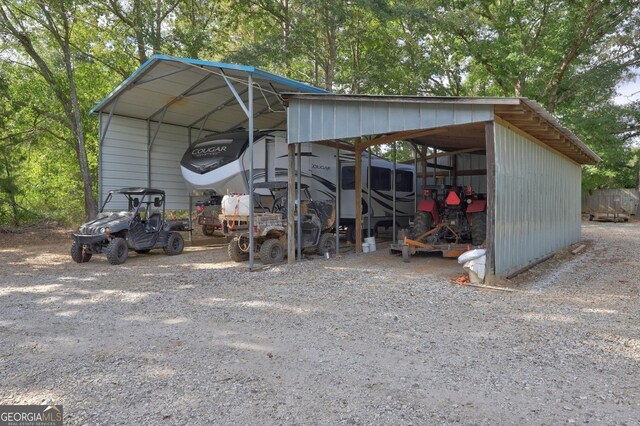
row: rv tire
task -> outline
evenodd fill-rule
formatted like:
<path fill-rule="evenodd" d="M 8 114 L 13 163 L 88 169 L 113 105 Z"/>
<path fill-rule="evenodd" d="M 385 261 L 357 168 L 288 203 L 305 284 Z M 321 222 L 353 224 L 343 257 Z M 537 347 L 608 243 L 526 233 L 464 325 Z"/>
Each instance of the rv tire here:
<path fill-rule="evenodd" d="M 325 233 L 321 235 L 317 250 L 318 254 L 323 256 L 327 253 L 335 253 L 335 234 L 331 233 Z"/>

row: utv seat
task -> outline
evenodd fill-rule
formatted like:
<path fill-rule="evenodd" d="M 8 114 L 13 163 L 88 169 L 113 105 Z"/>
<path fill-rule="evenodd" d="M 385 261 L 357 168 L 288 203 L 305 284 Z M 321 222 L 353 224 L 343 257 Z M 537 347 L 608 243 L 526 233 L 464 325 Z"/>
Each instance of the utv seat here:
<path fill-rule="evenodd" d="M 161 223 L 161 214 L 159 213 L 154 213 L 152 214 L 151 214 L 147 221 L 145 225 L 145 231 L 148 232 L 156 232 L 160 229 Z"/>
<path fill-rule="evenodd" d="M 266 213 L 270 212 L 269 208 L 265 206 L 261 203 L 262 198 L 260 194 L 254 193 L 253 200 L 254 198 L 254 212 L 257 213 Z"/>

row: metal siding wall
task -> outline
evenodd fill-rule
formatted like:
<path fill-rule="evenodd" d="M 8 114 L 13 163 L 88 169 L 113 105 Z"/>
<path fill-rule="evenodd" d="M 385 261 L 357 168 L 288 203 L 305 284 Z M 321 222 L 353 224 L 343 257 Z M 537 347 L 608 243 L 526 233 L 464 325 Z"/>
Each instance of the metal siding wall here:
<path fill-rule="evenodd" d="M 486 156 L 477 154 L 459 154 L 457 158 L 457 167 L 459 171 L 470 170 L 481 170 L 486 169 Z M 487 193 L 487 182 L 486 175 L 479 175 L 477 176 L 458 176 L 457 181 L 457 186 L 465 186 L 470 184 L 476 193 L 485 194 Z"/>
<path fill-rule="evenodd" d="M 182 127 L 167 125 L 162 126 L 151 148 L 151 166 L 150 170 L 151 178 L 151 186 L 166 191 L 166 208 L 173 210 L 189 210 L 189 191 L 186 186 L 180 167 L 180 162 L 185 151 L 189 145 L 188 138 L 188 130 Z M 152 127 L 152 132 L 155 127 L 155 123 Z"/>
<path fill-rule="evenodd" d="M 357 137 L 364 135 L 381 134 L 406 130 L 424 129 L 492 120 L 492 105 L 448 104 L 409 102 L 371 101 L 343 101 L 315 99 L 311 100 L 291 98 L 288 113 L 289 142 L 294 143 Z"/>
<path fill-rule="evenodd" d="M 147 133 L 147 126 L 145 121 L 114 116 L 111 120 L 107 132 L 101 151 L 100 159 L 101 163 L 101 178 L 99 187 L 100 199 L 104 200 L 108 191 L 125 187 L 147 186 L 146 159 Z M 106 126 L 106 118 L 102 126 Z"/>
<path fill-rule="evenodd" d="M 110 190 L 126 187 L 147 187 L 150 181 L 150 186 L 165 190 L 167 194 L 166 209 L 176 209 L 185 210 L 189 209 L 189 193 L 185 185 L 181 172 L 179 163 L 188 144 L 188 133 L 187 129 L 175 126 L 162 125 L 151 151 L 151 180 L 147 175 L 147 148 L 148 140 L 146 120 L 133 119 L 113 116 L 109 125 L 101 152 L 101 178 L 99 191 L 103 200 Z"/>
<path fill-rule="evenodd" d="M 579 240 L 581 235 L 581 191 L 581 170 L 580 166 L 561 156 L 496 123 L 495 130 L 496 227 L 494 244 L 495 248 L 495 273 L 497 278 L 505 277 L 525 267 L 546 256 Z"/>

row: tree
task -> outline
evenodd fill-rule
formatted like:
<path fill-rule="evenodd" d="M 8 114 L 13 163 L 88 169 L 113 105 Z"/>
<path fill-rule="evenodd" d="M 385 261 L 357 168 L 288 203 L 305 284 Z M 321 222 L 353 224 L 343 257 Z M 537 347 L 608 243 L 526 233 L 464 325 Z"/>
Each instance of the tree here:
<path fill-rule="evenodd" d="M 62 117 L 54 114 L 50 117 L 63 124 L 71 134 L 73 140 L 83 186 L 85 213 L 88 218 L 96 214 L 97 208 L 92 186 L 92 180 L 86 148 L 81 112 L 75 78 L 74 62 L 75 62 L 72 37 L 78 18 L 77 13 L 88 5 L 65 0 L 45 1 L 39 0 L 23 2 L 0 0 L 0 29 L 3 35 L 11 37 L 20 49 L 15 55 L 31 62 L 23 64 L 37 71 L 41 78 L 46 82 L 51 93 L 56 100 L 63 113 Z"/>
<path fill-rule="evenodd" d="M 611 98 L 615 86 L 629 68 L 640 63 L 640 54 L 637 38 L 639 13 L 637 3 L 624 0 L 601 1 L 597 0 L 467 1 L 439 1 L 438 9 L 444 18 L 439 21 L 439 33 L 451 32 L 460 44 L 463 54 L 471 59 L 469 80 L 476 82 L 484 80 L 503 96 L 528 96 L 544 104 L 547 110 L 553 113 L 565 102 L 575 98 L 597 96 L 596 101 Z"/>
<path fill-rule="evenodd" d="M 108 0 L 103 4 L 106 8 L 125 29 L 124 33 L 126 37 L 131 39 L 136 50 L 136 54 L 139 64 L 145 63 L 149 59 L 149 54 L 164 53 L 163 48 L 165 44 L 165 27 L 173 28 L 174 11 L 182 0 L 175 0 L 168 1 L 160 0 L 134 0 L 130 1 L 114 0 Z"/>
<path fill-rule="evenodd" d="M 605 160 L 596 168 L 585 169 L 585 185 L 628 185 L 630 173 L 628 168 L 630 155 L 625 139 L 614 131 L 624 125 L 622 110 L 611 103 L 617 85 L 640 61 L 640 45 L 637 40 L 640 26 L 640 9 L 637 1 L 619 0 L 593 0 L 471 1 L 445 0 L 435 3 L 435 9 L 442 17 L 438 22 L 438 34 L 451 33 L 455 41 L 450 46 L 459 46 L 458 52 L 468 59 L 467 75 L 462 85 L 462 92 L 469 95 L 515 96 L 535 99 L 558 117 Z"/>
<path fill-rule="evenodd" d="M 21 160 L 17 147 L 19 144 L 15 141 L 20 136 L 7 131 L 15 106 L 12 104 L 8 81 L 3 76 L 8 75 L 8 70 L 2 70 L 5 71 L 0 76 L 0 130 L 0 163 L 0 223 L 11 223 L 15 226 L 20 226 L 20 206 L 18 202 L 19 193 L 20 189 L 16 181 L 16 170 L 15 165 L 20 164 Z"/>
<path fill-rule="evenodd" d="M 190 58 L 214 58 L 219 57 L 225 52 L 230 34 L 228 22 L 234 14 L 235 8 L 226 1 L 220 0 L 181 0 L 175 10 L 175 27 L 168 41 L 171 45 L 171 51 Z"/>

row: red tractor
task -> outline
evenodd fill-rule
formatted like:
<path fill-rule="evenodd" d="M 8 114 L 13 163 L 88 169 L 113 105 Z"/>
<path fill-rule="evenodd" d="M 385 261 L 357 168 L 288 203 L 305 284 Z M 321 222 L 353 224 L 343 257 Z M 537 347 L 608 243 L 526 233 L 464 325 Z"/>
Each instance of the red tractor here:
<path fill-rule="evenodd" d="M 419 202 L 413 227 L 410 234 L 411 238 L 417 240 L 424 240 L 432 245 L 443 243 L 470 243 L 474 245 L 480 245 L 485 242 L 486 232 L 486 210 L 487 202 L 484 197 L 475 193 L 469 184 L 464 190 L 460 188 L 451 188 L 439 194 L 435 189 L 424 189 L 423 194 L 425 199 Z"/>

